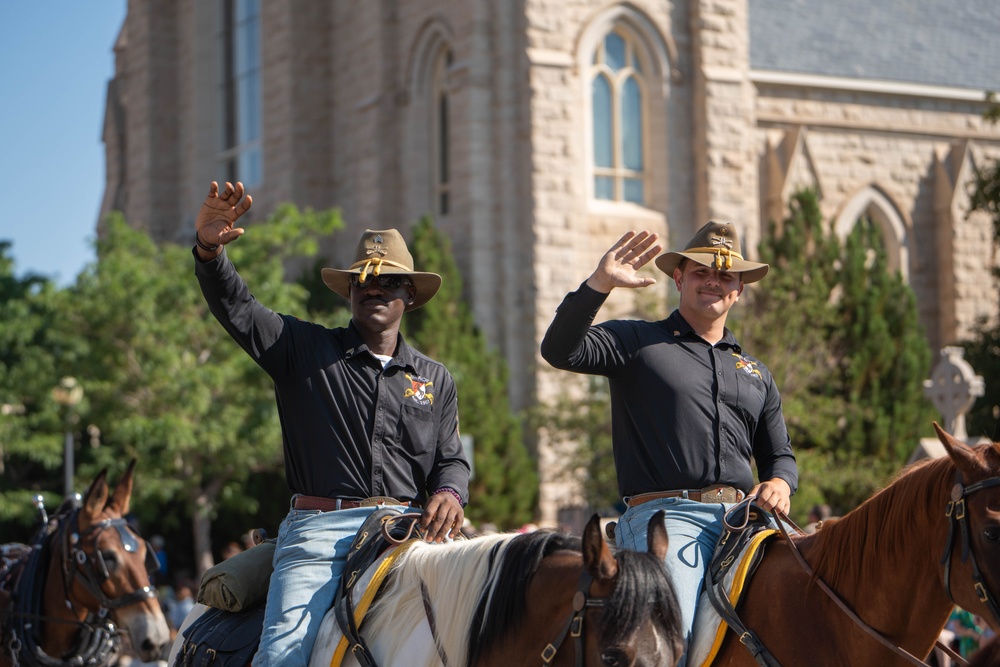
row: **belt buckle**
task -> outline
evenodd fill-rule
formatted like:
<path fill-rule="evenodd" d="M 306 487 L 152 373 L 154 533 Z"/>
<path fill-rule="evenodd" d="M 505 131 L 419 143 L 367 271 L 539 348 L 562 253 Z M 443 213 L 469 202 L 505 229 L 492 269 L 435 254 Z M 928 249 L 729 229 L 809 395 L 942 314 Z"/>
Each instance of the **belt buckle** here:
<path fill-rule="evenodd" d="M 365 507 L 389 505 L 401 505 L 400 501 L 392 497 L 386 496 L 374 496 L 361 500 L 359 503 L 359 507 Z"/>

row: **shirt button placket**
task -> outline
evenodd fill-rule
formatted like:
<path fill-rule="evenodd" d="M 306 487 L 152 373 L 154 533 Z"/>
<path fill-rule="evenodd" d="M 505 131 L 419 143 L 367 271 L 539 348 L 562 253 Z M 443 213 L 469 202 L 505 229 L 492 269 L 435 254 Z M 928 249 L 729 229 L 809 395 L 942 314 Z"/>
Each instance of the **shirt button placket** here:
<path fill-rule="evenodd" d="M 373 431 L 372 454 L 372 495 L 383 495 L 384 486 L 382 476 L 382 461 L 384 449 L 382 445 L 384 439 L 385 425 L 385 407 L 386 397 L 384 375 L 380 373 L 378 379 L 376 400 L 378 407 Z"/>

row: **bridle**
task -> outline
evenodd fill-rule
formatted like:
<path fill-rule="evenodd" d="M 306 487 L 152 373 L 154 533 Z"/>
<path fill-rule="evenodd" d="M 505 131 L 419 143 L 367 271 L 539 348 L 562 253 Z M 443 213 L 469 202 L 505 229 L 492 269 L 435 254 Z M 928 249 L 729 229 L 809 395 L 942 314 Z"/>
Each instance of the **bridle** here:
<path fill-rule="evenodd" d="M 583 667 L 584 656 L 583 633 L 583 621 L 588 608 L 603 608 L 607 598 L 589 596 L 589 589 L 594 577 L 584 568 L 580 575 L 576 593 L 573 598 L 573 610 L 569 619 L 562 629 L 559 635 L 554 641 L 549 643 L 541 653 L 543 667 L 550 666 L 558 650 L 568 635 L 574 639 L 575 655 L 575 667 Z"/>
<path fill-rule="evenodd" d="M 951 567 L 956 528 L 958 525 L 961 535 L 961 558 L 963 563 L 971 559 L 973 585 L 979 600 L 987 605 L 996 620 L 1000 624 L 1000 611 L 995 594 L 991 595 L 983 581 L 981 571 L 970 543 L 970 525 L 966 503 L 966 498 L 976 492 L 1000 485 L 1000 477 L 991 477 L 969 485 L 964 485 L 960 471 L 956 471 L 956 481 L 951 492 L 951 499 L 946 508 L 946 515 L 949 519 L 949 530 L 944 552 L 941 561 L 945 568 L 944 577 L 944 585 L 948 597 L 954 601 L 951 591 Z"/>
<path fill-rule="evenodd" d="M 95 546 L 99 535 L 104 530 L 113 528 L 117 531 L 126 552 L 133 553 L 138 550 L 138 535 L 124 518 L 105 519 L 90 526 L 81 533 L 79 529 L 79 510 L 75 510 L 70 522 L 66 522 L 62 531 L 62 538 L 64 556 L 61 565 L 67 602 L 69 601 L 72 587 L 78 576 L 81 584 L 99 603 L 98 617 L 103 618 L 109 610 L 121 608 L 144 600 L 156 597 L 157 593 L 149 584 L 128 594 L 115 598 L 109 598 L 100 586 L 111 576 L 100 550 L 95 548 L 93 557 L 89 556 L 82 548 L 83 541 L 92 535 Z M 159 566 L 152 547 L 147 541 L 145 566 L 148 573 L 155 572 Z M 70 525 L 75 528 L 71 532 Z"/>

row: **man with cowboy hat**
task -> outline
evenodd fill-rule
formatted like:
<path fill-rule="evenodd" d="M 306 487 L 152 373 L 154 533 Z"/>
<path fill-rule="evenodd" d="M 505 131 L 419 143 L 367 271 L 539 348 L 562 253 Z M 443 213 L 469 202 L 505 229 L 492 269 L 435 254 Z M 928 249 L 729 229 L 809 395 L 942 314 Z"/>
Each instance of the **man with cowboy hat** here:
<path fill-rule="evenodd" d="M 323 616 L 332 606 L 348 550 L 361 523 L 379 506 L 422 507 L 421 526 L 428 541 L 441 541 L 458 535 L 463 524 L 470 471 L 459 437 L 456 386 L 446 367 L 408 346 L 398 331 L 403 313 L 429 302 L 441 285 L 440 275 L 415 271 L 411 256 L 398 230 L 365 230 L 358 244 L 353 264 L 346 269 L 322 269 L 324 283 L 351 303 L 352 319 L 347 327 L 332 329 L 273 312 L 256 301 L 223 250 L 245 232 L 236 222 L 253 204 L 241 183 L 226 183 L 222 193 L 214 181 L 196 219 L 195 272 L 211 311 L 227 331 L 273 380 L 281 425 L 287 485 L 292 493 L 290 511 L 279 528 L 261 641 L 253 665 L 307 665 Z"/>
<path fill-rule="evenodd" d="M 619 492 L 628 507 L 615 528 L 618 546 L 642 550 L 646 544 L 645 525 L 654 512 L 665 509 L 670 542 L 667 565 L 672 574 L 688 640 L 704 575 L 722 530 L 724 510 L 751 492 L 761 507 L 787 512 L 797 483 L 797 469 L 783 417 L 779 393 L 765 365 L 744 351 L 725 325 L 729 310 L 738 300 L 746 284 L 764 278 L 769 266 L 744 259 L 736 229 L 731 223 L 708 222 L 682 250 L 661 255 L 656 233 L 628 231 L 601 259 L 594 273 L 562 302 L 542 342 L 541 355 L 556 369 L 608 376 L 611 396 L 613 446 Z M 637 271 L 656 257 L 655 266 L 671 277 L 680 294 L 680 307 L 663 321 L 615 320 L 591 325 L 600 308 L 614 287 L 641 288 L 657 282 Z M 751 456 L 755 461 L 761 483 L 754 484 Z"/>

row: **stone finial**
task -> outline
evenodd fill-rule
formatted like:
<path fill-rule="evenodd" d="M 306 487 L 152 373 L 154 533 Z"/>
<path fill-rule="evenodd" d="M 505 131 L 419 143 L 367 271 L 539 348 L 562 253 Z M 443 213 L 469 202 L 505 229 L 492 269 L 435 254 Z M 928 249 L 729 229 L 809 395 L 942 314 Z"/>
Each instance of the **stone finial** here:
<path fill-rule="evenodd" d="M 930 379 L 924 381 L 925 394 L 933 403 L 942 415 L 945 430 L 956 438 L 965 441 L 968 437 L 966 428 L 965 415 L 974 403 L 976 398 L 983 396 L 985 392 L 985 383 L 983 377 L 975 374 L 970 364 L 964 360 L 964 348 L 948 346 L 941 349 L 942 360 L 933 369 Z"/>

